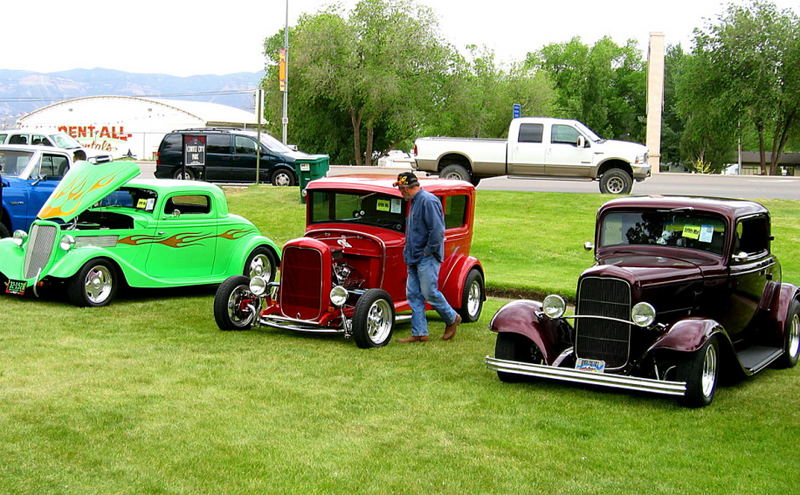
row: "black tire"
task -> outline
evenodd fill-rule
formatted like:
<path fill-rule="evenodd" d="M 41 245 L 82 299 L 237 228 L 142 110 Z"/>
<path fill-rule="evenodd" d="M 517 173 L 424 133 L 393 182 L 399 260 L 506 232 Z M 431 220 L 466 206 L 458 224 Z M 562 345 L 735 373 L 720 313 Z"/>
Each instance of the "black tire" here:
<path fill-rule="evenodd" d="M 479 184 L 481 180 L 481 177 L 478 177 L 472 176 L 471 181 L 472 184 L 477 187 Z"/>
<path fill-rule="evenodd" d="M 115 296 L 119 285 L 117 269 L 109 260 L 100 258 L 86 262 L 77 273 L 67 280 L 67 295 L 71 303 L 80 307 L 101 307 L 109 304 Z"/>
<path fill-rule="evenodd" d="M 628 194 L 631 192 L 633 180 L 630 174 L 621 169 L 615 168 L 607 170 L 601 177 L 599 186 L 602 194 Z"/>
<path fill-rule="evenodd" d="M 266 246 L 258 246 L 251 252 L 246 261 L 243 270 L 243 274 L 248 277 L 252 277 L 258 275 L 264 276 L 264 273 L 269 274 L 265 277 L 269 283 L 275 279 L 278 265 L 276 256 L 272 250 Z"/>
<path fill-rule="evenodd" d="M 178 167 L 173 174 L 173 179 L 184 180 L 195 180 L 195 174 L 190 168 Z"/>
<path fill-rule="evenodd" d="M 0 238 L 4 238 L 12 236 L 9 230 L 4 223 L 0 223 Z"/>
<path fill-rule="evenodd" d="M 499 359 L 523 362 L 534 364 L 543 364 L 544 360 L 540 351 L 536 345 L 529 339 L 523 335 L 512 333 L 498 333 L 495 348 L 495 357 Z M 529 377 L 517 374 L 497 371 L 498 378 L 502 381 L 508 383 L 522 382 L 529 380 Z"/>
<path fill-rule="evenodd" d="M 469 171 L 463 166 L 459 164 L 450 164 L 441 169 L 439 177 L 443 179 L 461 180 L 471 182 L 472 177 Z"/>
<path fill-rule="evenodd" d="M 676 374 L 678 381 L 686 381 L 686 395 L 680 399 L 683 406 L 695 408 L 709 406 L 713 400 L 717 384 L 719 379 L 720 359 L 718 340 L 716 336 L 712 336 L 696 351 L 692 353 L 684 360 L 677 363 Z"/>
<path fill-rule="evenodd" d="M 213 303 L 215 321 L 221 330 L 245 330 L 251 328 L 256 317 L 260 306 L 260 299 L 251 293 L 249 287 L 249 278 L 245 276 L 231 276 L 218 287 Z M 255 314 L 247 308 L 248 304 L 255 309 Z"/>
<path fill-rule="evenodd" d="M 462 294 L 462 305 L 458 312 L 461 316 L 464 323 L 471 323 L 477 321 L 480 317 L 482 310 L 483 302 L 485 299 L 485 290 L 483 277 L 479 270 L 473 268 L 467 275 Z"/>
<path fill-rule="evenodd" d="M 291 169 L 280 167 L 282 168 L 276 168 L 272 173 L 270 177 L 270 183 L 274 186 L 293 186 L 297 184 L 297 179 L 295 174 Z"/>
<path fill-rule="evenodd" d="M 776 366 L 780 368 L 792 368 L 797 364 L 800 353 L 800 302 L 794 300 L 790 305 L 786 321 L 784 324 L 784 353 L 776 362 Z"/>
<path fill-rule="evenodd" d="M 382 289 L 369 289 L 359 298 L 355 306 L 352 322 L 352 329 L 354 340 L 359 348 L 369 348 L 385 346 L 390 342 L 393 331 L 395 318 L 394 307 L 390 295 Z"/>

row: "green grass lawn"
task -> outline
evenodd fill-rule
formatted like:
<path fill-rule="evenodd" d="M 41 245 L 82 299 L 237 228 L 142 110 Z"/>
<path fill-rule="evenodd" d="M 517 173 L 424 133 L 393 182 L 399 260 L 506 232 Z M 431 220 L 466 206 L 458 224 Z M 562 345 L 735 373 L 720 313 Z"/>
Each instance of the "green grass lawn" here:
<path fill-rule="evenodd" d="M 462 326 L 453 342 L 439 341 L 444 324 L 430 313 L 432 342 L 364 350 L 339 337 L 310 336 L 265 329 L 237 332 L 219 332 L 212 316 L 213 288 L 129 292 L 104 309 L 78 309 L 63 302 L 0 297 L 0 494 L 156 493 L 161 494 L 342 493 L 548 494 L 711 493 L 795 493 L 798 486 L 793 468 L 800 428 L 800 369 L 766 371 L 754 379 L 721 387 L 712 406 L 699 410 L 684 409 L 668 398 L 549 383 L 504 384 L 482 365 L 483 356 L 493 353 L 494 337 L 487 329 L 489 319 L 504 301 L 490 298 L 478 323 Z M 577 274 L 593 260 L 581 245 L 592 236 L 595 209 L 608 197 L 592 195 L 480 192 L 474 254 L 484 263 L 491 288 L 573 293 Z M 264 187 L 229 190 L 232 211 L 245 215 L 280 244 L 302 233 L 303 220 L 296 189 Z M 800 238 L 798 202 L 766 201 L 774 215 L 775 250 L 784 262 L 784 279 L 800 281 L 795 245 Z M 407 322 L 399 326 L 395 338 L 409 334 Z"/>

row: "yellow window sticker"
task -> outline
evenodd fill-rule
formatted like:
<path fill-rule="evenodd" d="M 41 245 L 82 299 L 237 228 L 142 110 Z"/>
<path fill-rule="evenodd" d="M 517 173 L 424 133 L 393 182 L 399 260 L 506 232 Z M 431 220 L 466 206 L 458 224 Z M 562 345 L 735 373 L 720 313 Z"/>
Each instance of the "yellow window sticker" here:
<path fill-rule="evenodd" d="M 390 211 L 390 200 L 386 199 L 378 199 L 377 202 L 376 207 L 377 211 L 382 211 L 386 212 Z"/>
<path fill-rule="evenodd" d="M 697 226 L 685 225 L 682 233 L 682 237 L 696 240 L 699 239 L 701 231 L 701 227 Z"/>
<path fill-rule="evenodd" d="M 147 198 L 141 198 L 139 199 L 138 199 L 136 207 L 138 209 L 145 209 L 147 206 Z"/>

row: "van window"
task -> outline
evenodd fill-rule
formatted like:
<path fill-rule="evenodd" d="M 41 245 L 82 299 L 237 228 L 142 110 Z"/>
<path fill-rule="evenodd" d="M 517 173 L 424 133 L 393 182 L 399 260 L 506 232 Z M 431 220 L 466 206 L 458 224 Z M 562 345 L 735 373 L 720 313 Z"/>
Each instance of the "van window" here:
<path fill-rule="evenodd" d="M 224 134 L 208 134 L 207 136 L 206 153 L 229 154 L 230 152 L 230 135 Z"/>
<path fill-rule="evenodd" d="M 245 154 L 256 155 L 256 142 L 252 139 L 247 137 L 241 136 L 235 136 L 235 148 L 237 154 Z"/>
<path fill-rule="evenodd" d="M 182 152 L 182 139 L 180 134 L 169 134 L 164 137 L 160 147 L 160 152 L 164 152 L 168 151 L 175 152 Z"/>

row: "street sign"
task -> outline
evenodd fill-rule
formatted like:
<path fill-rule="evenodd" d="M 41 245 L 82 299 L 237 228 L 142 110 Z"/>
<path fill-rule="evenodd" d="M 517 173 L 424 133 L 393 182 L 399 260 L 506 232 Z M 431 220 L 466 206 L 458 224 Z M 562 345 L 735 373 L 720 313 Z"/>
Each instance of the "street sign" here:
<path fill-rule="evenodd" d="M 513 104 L 513 118 L 520 118 L 521 116 L 521 105 L 519 104 Z"/>

